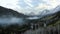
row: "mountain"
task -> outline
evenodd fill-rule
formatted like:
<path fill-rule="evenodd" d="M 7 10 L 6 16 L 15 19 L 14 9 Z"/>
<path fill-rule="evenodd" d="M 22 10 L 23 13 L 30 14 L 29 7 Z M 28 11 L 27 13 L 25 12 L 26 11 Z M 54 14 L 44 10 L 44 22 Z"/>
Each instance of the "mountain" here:
<path fill-rule="evenodd" d="M 18 12 L 11 9 L 8 9 L 0 6 L 0 18 L 2 17 L 4 17 L 4 18 L 1 18 L 9 22 L 7 24 L 10 24 L 9 21 L 11 20 L 11 17 L 13 17 L 12 21 L 14 21 L 14 23 L 9 26 L 5 27 L 4 28 L 0 27 L 0 30 L 3 30 L 6 33 L 7 32 L 8 33 L 8 32 L 11 33 L 12 32 L 12 33 L 15 32 L 18 33 L 18 32 L 20 33 L 23 32 L 23 33 L 31 28 L 31 23 L 33 23 L 35 25 L 35 24 L 39 24 L 39 27 L 44 27 L 44 22 L 48 27 L 49 25 L 55 25 L 60 23 L 60 10 L 56 11 L 55 10 L 57 10 L 57 9 L 54 9 L 53 12 L 55 11 L 55 13 L 52 13 L 52 11 L 51 12 L 49 10 L 46 10 L 47 12 L 42 12 L 43 14 L 46 14 L 46 15 L 43 15 L 43 17 L 41 17 L 42 15 L 38 15 L 37 17 L 33 17 L 32 15 L 31 18 L 33 18 L 30 20 L 30 19 L 28 19 L 30 16 L 28 17 L 26 15 L 17 12 Z M 6 20 L 5 17 L 3 16 L 10 17 L 10 19 Z M 18 26 L 21 25 L 21 23 L 24 23 L 24 25 L 21 26 Z M 18 21 L 19 23 L 18 24 L 17 23 L 15 24 L 15 21 L 17 22 Z M 14 17 L 17 17 L 18 19 L 14 18 Z M 2 20 L 2 22 L 6 23 Z M 1 26 L 1 23 L 0 23 L 0 26 Z M 46 13 L 48 13 L 47 15 Z M 38 19 L 37 17 L 39 17 Z M 23 19 L 24 17 L 25 19 Z M 60 9 L 59 7 L 58 7 Z M 4 25 L 6 25 L 4 24 Z M 48 12 L 49 11 L 49 12 Z M 50 12 L 50 13 L 49 12 Z M 52 13 L 52 14 L 51 13 Z M 26 18 L 25 17 L 26 17 Z M 41 17 L 41 18 L 40 17 Z M 34 19 L 35 18 L 35 19 Z M 37 19 L 36 19 L 37 18 Z M 1 20 L 1 19 L 0 19 Z M 1 32 L 2 32 L 2 31 Z"/>
<path fill-rule="evenodd" d="M 59 4 L 56 8 L 49 10 L 46 9 L 41 12 L 41 14 L 42 16 L 46 15 L 53 14 L 59 11 L 60 11 L 60 6 Z"/>
<path fill-rule="evenodd" d="M 58 21 L 60 21 L 60 10 L 59 9 L 60 9 L 60 6 L 57 6 L 58 7 L 52 10 L 51 10 L 51 12 L 50 11 L 48 12 L 48 9 L 47 12 L 45 12 L 45 13 L 44 12 L 41 13 L 41 16 L 38 17 L 36 18 L 31 17 L 31 18 L 28 18 L 28 20 L 30 20 L 30 23 L 38 23 L 39 22 L 40 24 L 43 24 L 46 23 L 48 25 L 54 24 L 57 23 Z M 45 15 L 42 15 L 42 13 L 44 13 Z M 44 10 L 45 11 L 45 10 Z M 49 12 L 50 12 L 50 13 Z M 41 16 L 42 16 L 42 17 Z M 40 17 L 41 17 L 41 18 Z M 59 22 L 60 23 L 60 22 Z"/>
<path fill-rule="evenodd" d="M 55 9 L 51 10 L 55 12 L 54 13 L 58 11 L 60 11 L 60 5 L 58 5 Z"/>
<path fill-rule="evenodd" d="M 0 17 L 4 16 L 13 17 L 25 17 L 27 16 L 21 13 L 18 13 L 18 12 L 11 9 L 5 8 L 1 6 L 0 7 Z"/>
<path fill-rule="evenodd" d="M 21 13 L 18 13 L 17 11 L 10 9 L 0 6 L 0 25 L 4 26 L 13 24 L 17 24 L 21 25 L 25 24 L 26 20 L 25 18 L 29 17 Z"/>
<path fill-rule="evenodd" d="M 59 12 L 60 6 L 60 5 L 55 8 L 51 10 L 43 9 L 45 10 L 39 11 L 39 13 L 37 15 L 33 12 L 32 12 L 28 15 L 26 16 L 30 16 L 25 19 L 31 19 L 32 20 L 41 18 L 47 15 L 50 15 L 56 13 L 58 10 Z"/>

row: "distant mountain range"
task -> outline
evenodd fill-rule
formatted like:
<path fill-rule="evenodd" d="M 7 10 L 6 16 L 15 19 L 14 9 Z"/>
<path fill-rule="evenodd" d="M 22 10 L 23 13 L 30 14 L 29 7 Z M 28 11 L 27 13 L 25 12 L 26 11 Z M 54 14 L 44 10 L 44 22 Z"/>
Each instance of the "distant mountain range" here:
<path fill-rule="evenodd" d="M 30 17 L 27 19 L 34 19 L 32 20 L 37 19 L 44 17 L 44 16 L 53 14 L 59 11 L 60 11 L 60 5 L 55 8 L 51 10 L 48 10 L 46 9 L 39 13 L 41 14 L 37 15 L 30 15 Z M 36 18 L 35 19 L 35 17 L 36 17 Z M 29 16 L 29 15 L 28 15 L 28 16 Z"/>
<path fill-rule="evenodd" d="M 52 24 L 58 23 L 58 21 L 60 21 L 60 6 L 57 6 L 55 9 L 51 10 L 51 12 L 50 11 L 48 12 L 48 9 L 47 12 L 45 12 L 45 13 L 43 12 L 41 13 L 41 15 L 37 16 L 37 17 L 36 16 L 35 17 L 29 17 L 28 20 L 31 20 L 29 21 L 30 23 L 40 23 L 40 24 L 43 24 L 46 23 L 47 25 L 51 25 Z M 43 13 L 44 13 L 44 14 Z M 43 14 L 43 15 L 42 15 Z M 36 18 L 35 17 L 36 17 Z M 60 23 L 60 22 L 59 23 Z"/>

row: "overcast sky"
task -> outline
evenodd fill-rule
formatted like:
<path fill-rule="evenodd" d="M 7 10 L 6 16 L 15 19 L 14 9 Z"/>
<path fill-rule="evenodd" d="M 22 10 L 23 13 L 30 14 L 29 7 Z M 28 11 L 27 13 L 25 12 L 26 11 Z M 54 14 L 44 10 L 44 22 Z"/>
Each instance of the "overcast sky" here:
<path fill-rule="evenodd" d="M 42 10 L 46 9 L 50 10 L 54 8 L 59 5 L 60 5 L 60 0 L 0 0 L 0 6 L 1 6 L 15 10 L 21 13 L 28 14 L 30 14 L 32 12 L 35 14 L 37 14 Z"/>

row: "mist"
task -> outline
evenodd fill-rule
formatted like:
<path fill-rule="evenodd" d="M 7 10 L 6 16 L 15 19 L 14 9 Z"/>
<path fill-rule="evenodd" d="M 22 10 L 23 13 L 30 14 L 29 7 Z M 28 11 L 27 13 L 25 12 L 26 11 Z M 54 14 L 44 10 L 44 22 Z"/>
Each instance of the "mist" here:
<path fill-rule="evenodd" d="M 20 18 L 14 17 L 3 17 L 5 18 L 0 17 L 0 24 L 3 26 L 9 25 L 13 24 L 14 26 L 14 24 L 23 25 L 25 22 L 24 18 Z"/>

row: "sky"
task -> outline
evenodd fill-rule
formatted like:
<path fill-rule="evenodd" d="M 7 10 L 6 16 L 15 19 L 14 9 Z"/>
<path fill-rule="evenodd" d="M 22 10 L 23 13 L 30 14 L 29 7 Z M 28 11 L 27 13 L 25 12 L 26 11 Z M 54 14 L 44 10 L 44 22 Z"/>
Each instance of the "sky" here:
<path fill-rule="evenodd" d="M 20 13 L 27 14 L 31 14 L 32 13 L 36 15 L 46 9 L 49 10 L 53 9 L 57 6 L 60 5 L 60 0 L 0 0 L 0 6 L 1 6 L 15 10 Z"/>

